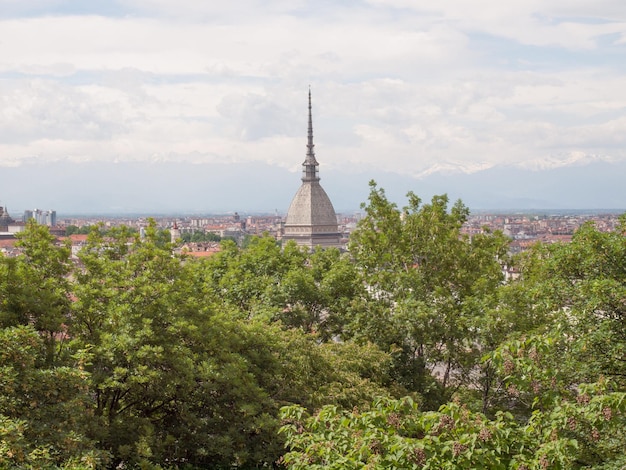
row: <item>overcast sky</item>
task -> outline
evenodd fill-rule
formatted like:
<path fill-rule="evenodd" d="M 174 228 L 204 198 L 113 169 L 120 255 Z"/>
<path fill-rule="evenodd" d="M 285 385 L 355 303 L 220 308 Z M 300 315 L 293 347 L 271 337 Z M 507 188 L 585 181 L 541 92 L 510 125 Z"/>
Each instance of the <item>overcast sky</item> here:
<path fill-rule="evenodd" d="M 622 0 L 265 0 L 0 0 L 0 166 L 15 166 L 28 161 L 97 161 L 262 162 L 298 172 L 306 151 L 307 91 L 312 89 L 315 145 L 322 172 L 354 168 L 391 171 L 416 177 L 443 168 L 473 171 L 507 163 L 536 169 L 592 160 L 615 162 L 626 160 L 626 2 Z"/>

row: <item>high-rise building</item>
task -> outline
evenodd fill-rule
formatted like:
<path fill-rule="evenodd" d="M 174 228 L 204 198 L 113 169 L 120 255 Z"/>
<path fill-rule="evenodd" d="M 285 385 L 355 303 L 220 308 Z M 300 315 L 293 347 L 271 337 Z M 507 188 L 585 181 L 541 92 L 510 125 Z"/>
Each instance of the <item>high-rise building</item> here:
<path fill-rule="evenodd" d="M 326 247 L 340 247 L 340 237 L 336 214 L 330 199 L 320 184 L 320 180 L 318 168 L 319 164 L 315 157 L 313 139 L 311 93 L 309 88 L 308 103 L 308 136 L 306 157 L 303 163 L 302 183 L 295 195 L 288 210 L 284 226 L 283 240 L 293 240 L 299 245 L 311 248 L 317 246 Z"/>
<path fill-rule="evenodd" d="M 43 210 L 35 209 L 33 210 L 28 210 L 24 211 L 23 221 L 26 222 L 31 219 L 35 219 L 38 224 L 50 226 L 55 226 L 57 222 L 57 218 L 56 211 L 52 210 Z"/>

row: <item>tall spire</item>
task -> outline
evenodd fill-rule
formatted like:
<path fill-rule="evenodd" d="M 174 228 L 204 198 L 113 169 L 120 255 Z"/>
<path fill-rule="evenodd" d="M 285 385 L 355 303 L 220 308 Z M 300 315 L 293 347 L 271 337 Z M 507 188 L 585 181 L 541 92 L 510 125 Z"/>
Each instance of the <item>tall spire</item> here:
<path fill-rule="evenodd" d="M 315 161 L 313 138 L 312 114 L 311 95 L 311 91 L 309 86 L 308 103 L 308 132 L 307 155 L 307 159 Z"/>
<path fill-rule="evenodd" d="M 308 104 L 308 128 L 306 157 L 302 165 L 302 183 L 294 197 L 289 208 L 285 222 L 283 240 L 293 240 L 299 245 L 312 249 L 316 246 L 328 247 L 332 246 L 341 247 L 336 214 L 329 198 L 319 182 L 318 167 L 314 152 L 312 116 L 312 105 L 311 90 L 309 85 Z"/>
<path fill-rule="evenodd" d="M 307 152 L 305 160 L 303 164 L 303 168 L 302 181 L 319 181 L 318 170 L 317 168 L 319 164 L 316 160 L 314 151 L 313 134 L 312 116 L 311 93 L 310 87 L 309 86 L 308 103 L 308 129 Z"/>

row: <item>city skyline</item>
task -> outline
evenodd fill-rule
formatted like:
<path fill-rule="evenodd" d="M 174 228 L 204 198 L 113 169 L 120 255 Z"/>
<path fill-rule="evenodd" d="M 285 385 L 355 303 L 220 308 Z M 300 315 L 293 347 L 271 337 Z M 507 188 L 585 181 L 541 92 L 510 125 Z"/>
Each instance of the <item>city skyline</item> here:
<path fill-rule="evenodd" d="M 237 1 L 221 4 L 196 1 L 140 0 L 94 1 L 44 0 L 2 3 L 0 17 L 0 171 L 10 180 L 0 198 L 10 211 L 44 206 L 67 212 L 153 211 L 168 204 L 167 210 L 285 211 L 298 184 L 300 167 L 306 151 L 306 93 L 310 84 L 315 101 L 316 149 L 322 163 L 324 185 L 338 210 L 357 209 L 367 196 L 367 181 L 374 178 L 402 204 L 402 195 L 411 189 L 427 200 L 431 194 L 445 192 L 475 208 L 625 208 L 626 194 L 617 176 L 626 174 L 626 63 L 626 5 L 619 1 L 535 2 L 450 1 L 443 4 L 409 0 L 331 2 Z"/>

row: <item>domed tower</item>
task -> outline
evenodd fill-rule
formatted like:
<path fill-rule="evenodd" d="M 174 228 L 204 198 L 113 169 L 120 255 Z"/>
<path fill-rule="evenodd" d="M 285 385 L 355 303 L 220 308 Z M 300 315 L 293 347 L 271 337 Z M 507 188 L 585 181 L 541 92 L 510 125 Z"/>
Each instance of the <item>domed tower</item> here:
<path fill-rule="evenodd" d="M 7 232 L 8 230 L 8 226 L 13 223 L 14 223 L 14 220 L 10 217 L 6 208 L 7 207 L 0 207 L 0 232 Z"/>
<path fill-rule="evenodd" d="M 302 184 L 293 199 L 289 208 L 285 222 L 283 240 L 293 240 L 299 245 L 311 248 L 316 246 L 327 247 L 333 246 L 340 247 L 340 237 L 336 214 L 330 199 L 320 184 L 320 180 L 318 168 L 319 164 L 315 157 L 313 139 L 311 93 L 309 89 L 308 104 L 308 138 L 306 158 L 303 163 Z"/>

